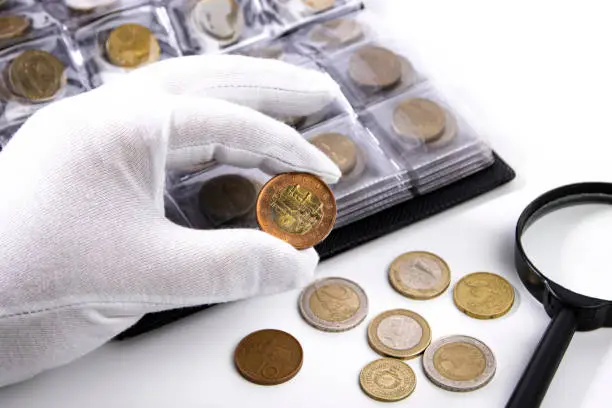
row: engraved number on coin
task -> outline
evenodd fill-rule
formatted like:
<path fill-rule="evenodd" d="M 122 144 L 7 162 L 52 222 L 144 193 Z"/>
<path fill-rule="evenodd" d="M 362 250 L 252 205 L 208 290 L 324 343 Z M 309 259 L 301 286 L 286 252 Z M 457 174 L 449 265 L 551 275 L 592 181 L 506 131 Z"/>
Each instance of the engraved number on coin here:
<path fill-rule="evenodd" d="M 310 308 L 316 316 L 323 320 L 335 322 L 345 321 L 354 315 L 358 311 L 360 304 L 358 295 L 350 288 L 344 285 L 338 284 L 329 284 L 315 290 L 310 299 Z"/>
<path fill-rule="evenodd" d="M 281 230 L 293 234 L 305 234 L 321 221 L 323 217 L 323 204 L 319 198 L 309 190 L 297 184 L 286 187 L 273 195 L 271 202 L 272 218 Z"/>
<path fill-rule="evenodd" d="M 401 315 L 393 315 L 382 320 L 379 325 L 377 331 L 377 336 L 384 345 L 390 348 L 398 350 L 404 350 L 409 349 L 417 345 L 420 341 L 423 335 L 423 331 L 420 325 L 413 319 L 407 316 Z"/>
<path fill-rule="evenodd" d="M 473 345 L 466 343 L 461 343 L 457 342 L 444 345 L 437 350 L 434 355 L 434 365 L 440 374 L 449 379 L 457 381 L 466 381 L 471 380 L 479 376 L 484 372 L 486 365 L 485 357 L 481 351 Z"/>

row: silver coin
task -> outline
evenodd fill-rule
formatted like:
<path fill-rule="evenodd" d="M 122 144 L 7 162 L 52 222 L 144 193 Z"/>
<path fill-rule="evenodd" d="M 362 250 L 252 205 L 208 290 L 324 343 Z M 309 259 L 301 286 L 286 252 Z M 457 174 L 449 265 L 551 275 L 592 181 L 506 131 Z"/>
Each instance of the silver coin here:
<path fill-rule="evenodd" d="M 320 330 L 331 332 L 340 332 L 354 328 L 364 320 L 368 312 L 368 302 L 366 294 L 360 286 L 354 282 L 346 279 L 335 278 L 325 278 L 314 282 L 303 290 L 300 296 L 299 303 L 300 312 L 307 323 Z"/>
<path fill-rule="evenodd" d="M 243 14 L 240 7 L 235 0 L 199 0 L 193 9 L 191 16 L 196 27 L 213 38 L 220 41 L 229 43 L 237 40 L 241 33 L 243 28 Z"/>
<path fill-rule="evenodd" d="M 424 371 L 429 380 L 438 386 L 449 391 L 462 392 L 472 391 L 481 388 L 490 382 L 496 372 L 496 362 L 493 352 L 480 340 L 468 336 L 457 335 L 442 338 L 432 343 L 426 350 L 423 357 L 423 365 Z"/>

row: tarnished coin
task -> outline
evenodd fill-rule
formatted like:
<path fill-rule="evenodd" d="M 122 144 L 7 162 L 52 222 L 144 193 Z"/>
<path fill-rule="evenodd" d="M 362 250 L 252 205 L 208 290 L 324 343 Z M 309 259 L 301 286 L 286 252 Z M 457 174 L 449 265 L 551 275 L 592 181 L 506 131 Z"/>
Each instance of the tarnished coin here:
<path fill-rule="evenodd" d="M 514 290 L 511 284 L 505 279 L 498 275 L 487 272 L 477 272 L 465 276 L 455 285 L 453 294 L 455 305 L 463 312 L 469 316 L 480 319 L 491 319 L 503 316 L 510 310 L 514 302 Z"/>
<path fill-rule="evenodd" d="M 314 27 L 310 32 L 310 40 L 319 43 L 323 43 L 332 46 L 339 46 L 348 44 L 360 39 L 363 35 L 363 30 L 360 23 L 352 19 L 338 18 L 339 19 L 330 20 Z"/>
<path fill-rule="evenodd" d="M 359 379 L 361 388 L 367 395 L 376 400 L 385 402 L 398 401 L 408 397 L 414 390 L 416 386 L 416 376 L 410 366 L 403 362 L 398 360 L 387 358 L 383 358 L 374 361 L 365 366 L 361 371 Z"/>
<path fill-rule="evenodd" d="M 334 196 L 330 188 L 320 179 L 314 175 L 303 173 L 286 173 L 275 176 L 265 184 L 258 195 L 256 208 L 257 222 L 262 230 L 289 243 L 298 249 L 308 248 L 317 244 L 327 237 L 335 223 L 337 210 Z"/>
<path fill-rule="evenodd" d="M 6 16 L 0 16 L 0 40 L 5 40 L 22 36 L 30 27 L 31 23 L 30 19 L 26 17 L 18 15 L 10 15 Z"/>
<path fill-rule="evenodd" d="M 368 311 L 368 301 L 365 293 L 361 287 L 354 282 L 341 278 L 326 278 L 314 282 L 303 290 L 300 296 L 299 303 L 300 312 L 305 320 L 314 327 L 321 330 L 331 332 L 340 332 L 354 328 L 364 320 Z"/>
<path fill-rule="evenodd" d="M 399 358 L 406 359 L 414 358 L 422 353 L 430 343 L 431 339 L 431 331 L 430 327 L 424 318 L 418 314 L 409 310 L 399 309 L 384 312 L 374 318 L 368 327 L 368 338 L 370 346 L 377 352 L 382 355 Z"/>
<path fill-rule="evenodd" d="M 160 56 L 160 47 L 157 38 L 148 28 L 138 24 L 128 23 L 119 26 L 111 31 L 106 43 L 106 51 L 109 61 L 116 66 L 127 68 L 134 68 L 147 63 L 151 63 L 157 61 Z"/>
<path fill-rule="evenodd" d="M 10 63 L 8 75 L 11 91 L 16 95 L 24 97 L 33 102 L 41 102 L 50 100 L 56 95 L 66 82 L 65 68 L 61 61 L 51 54 L 45 51 L 39 50 L 27 50 L 22 53 Z"/>
<path fill-rule="evenodd" d="M 310 139 L 310 142 L 329 157 L 339 168 L 343 175 L 347 175 L 354 169 L 357 163 L 358 153 L 356 144 L 348 137 L 339 133 L 322 133 Z"/>
<path fill-rule="evenodd" d="M 450 269 L 446 262 L 435 254 L 428 252 L 419 251 L 417 252 L 409 252 L 401 255 L 394 260 L 389 269 L 389 279 L 392 286 L 400 293 L 408 297 L 416 299 L 431 299 L 443 293 L 448 287 L 450 283 Z"/>
<path fill-rule="evenodd" d="M 446 390 L 462 392 L 472 391 L 481 388 L 491 381 L 496 371 L 496 360 L 491 350 L 481 341 L 471 337 L 457 335 L 439 339 L 432 343 L 425 352 L 422 362 L 425 374 L 434 384 Z"/>
<path fill-rule="evenodd" d="M 388 88 L 394 86 L 401 80 L 403 67 L 400 58 L 393 52 L 385 48 L 374 46 L 364 46 L 355 52 L 350 58 L 348 72 L 351 79 L 361 86 L 368 87 L 383 88 Z"/>
<path fill-rule="evenodd" d="M 193 9 L 192 16 L 197 27 L 202 31 L 213 38 L 222 41 L 231 41 L 237 39 L 241 33 L 242 29 L 242 11 L 236 0 L 199 0 Z"/>
<path fill-rule="evenodd" d="M 257 192 L 255 186 L 249 179 L 237 174 L 228 174 L 213 178 L 205 182 L 201 187 L 199 193 L 199 203 L 200 211 L 206 216 L 208 216 L 219 222 L 225 222 L 245 215 L 254 211 L 257 197 Z"/>
<path fill-rule="evenodd" d="M 430 100 L 422 98 L 411 98 L 402 101 L 396 107 L 393 114 L 393 123 L 394 129 L 399 135 L 409 137 L 417 138 L 427 143 L 428 142 L 434 141 L 443 135 L 446 123 L 446 111 L 436 103 Z"/>
<path fill-rule="evenodd" d="M 296 376 L 302 366 L 303 352 L 301 345 L 293 336 L 283 331 L 271 329 L 267 329 L 254 332 L 243 338 L 235 349 L 234 360 L 239 373 L 247 380 L 260 385 L 277 385 L 285 382 Z"/>
<path fill-rule="evenodd" d="M 304 4 L 315 12 L 319 12 L 324 11 L 334 6 L 336 0 L 302 0 Z"/>

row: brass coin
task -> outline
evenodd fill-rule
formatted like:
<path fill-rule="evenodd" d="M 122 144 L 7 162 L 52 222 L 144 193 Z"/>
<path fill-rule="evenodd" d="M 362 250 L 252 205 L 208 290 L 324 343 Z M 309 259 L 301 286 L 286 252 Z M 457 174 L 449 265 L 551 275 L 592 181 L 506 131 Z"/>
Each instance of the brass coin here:
<path fill-rule="evenodd" d="M 201 187 L 198 195 L 200 211 L 206 216 L 209 216 L 215 220 L 221 222 L 225 222 L 245 215 L 254 211 L 257 197 L 257 192 L 253 183 L 248 179 L 242 176 L 235 174 L 228 174 L 213 178 L 205 182 Z"/>
<path fill-rule="evenodd" d="M 65 73 L 65 68 L 61 61 L 51 54 L 45 51 L 39 50 L 29 50 L 22 53 L 10 63 L 8 73 L 9 81 L 12 92 L 19 96 L 25 97 L 31 101 L 38 102 L 46 101 L 52 99 L 64 85 L 66 80 Z"/>
<path fill-rule="evenodd" d="M 303 351 L 299 342 L 291 335 L 283 331 L 271 329 L 267 329 L 254 332 L 243 338 L 235 349 L 234 358 L 235 364 L 240 374 L 247 380 L 260 385 L 277 385 L 288 381 L 297 375 L 302 365 L 303 357 Z"/>
<path fill-rule="evenodd" d="M 310 142 L 329 157 L 339 168 L 343 176 L 349 174 L 355 167 L 357 163 L 358 152 L 356 144 L 348 137 L 339 133 L 324 133 L 311 138 Z"/>
<path fill-rule="evenodd" d="M 302 0 L 304 4 L 315 12 L 321 12 L 333 7 L 335 4 L 335 0 Z"/>
<path fill-rule="evenodd" d="M 446 122 L 446 111 L 436 103 L 430 100 L 422 98 L 410 98 L 399 103 L 395 109 L 393 116 L 393 123 L 394 129 L 399 135 L 417 138 L 427 143 L 432 142 L 440 138 L 444 133 Z"/>
<path fill-rule="evenodd" d="M 421 354 L 431 342 L 431 329 L 427 322 L 423 317 L 416 313 L 408 310 L 400 309 L 394 309 L 382 313 L 373 319 L 368 328 L 368 338 L 370 346 L 380 355 L 406 359 L 411 359 Z"/>
<path fill-rule="evenodd" d="M 355 52 L 350 58 L 348 71 L 351 79 L 359 85 L 365 87 L 388 88 L 394 86 L 401 80 L 403 67 L 401 59 L 393 52 L 385 48 L 374 46 L 364 46 Z"/>
<path fill-rule="evenodd" d="M 352 19 L 339 18 L 325 22 L 314 27 L 310 32 L 310 40 L 314 42 L 327 44 L 333 46 L 339 46 L 351 43 L 357 40 L 363 36 L 363 30 L 360 23 Z"/>
<path fill-rule="evenodd" d="M 6 16 L 0 16 L 0 40 L 5 40 L 14 38 L 22 36 L 30 27 L 31 23 L 29 18 L 18 15 L 10 15 Z"/>
<path fill-rule="evenodd" d="M 514 290 L 511 284 L 505 279 L 498 275 L 486 272 L 475 272 L 464 277 L 454 286 L 454 301 L 457 308 L 469 316 L 480 319 L 491 319 L 500 317 L 507 313 L 511 308 L 514 302 Z"/>
<path fill-rule="evenodd" d="M 401 255 L 394 260 L 389 269 L 389 279 L 392 286 L 400 293 L 408 297 L 415 299 L 430 299 L 438 296 L 446 290 L 450 283 L 450 269 L 447 263 L 441 258 L 434 254 L 427 252 L 419 251 L 417 252 L 409 252 Z"/>
<path fill-rule="evenodd" d="M 257 221 L 262 230 L 289 243 L 298 249 L 309 248 L 321 242 L 331 231 L 336 221 L 336 204 L 334 196 L 330 189 L 324 182 L 314 175 L 303 173 L 286 173 L 275 176 L 265 184 L 258 195 L 256 207 Z"/>
<path fill-rule="evenodd" d="M 387 358 L 383 358 L 374 361 L 365 366 L 360 373 L 359 380 L 361 388 L 367 395 L 376 400 L 384 402 L 398 401 L 410 396 L 416 387 L 416 377 L 414 372 L 408 364 L 398 360 Z"/>
<path fill-rule="evenodd" d="M 106 43 L 106 53 L 111 63 L 117 66 L 127 68 L 134 68 L 149 63 L 157 61 L 160 57 L 160 47 L 157 38 L 148 28 L 138 24 L 129 23 L 118 26 L 111 32 Z"/>
<path fill-rule="evenodd" d="M 208 35 L 218 40 L 227 41 L 231 41 L 237 37 L 242 29 L 241 24 L 242 12 L 236 0 L 199 0 L 194 7 L 192 15 L 197 27 Z"/>

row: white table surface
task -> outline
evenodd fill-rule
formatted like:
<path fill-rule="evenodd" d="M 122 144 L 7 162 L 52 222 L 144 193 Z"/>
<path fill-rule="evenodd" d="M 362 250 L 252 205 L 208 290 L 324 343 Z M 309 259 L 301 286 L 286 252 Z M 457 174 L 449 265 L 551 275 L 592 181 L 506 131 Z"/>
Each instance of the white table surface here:
<path fill-rule="evenodd" d="M 372 0 L 369 7 L 392 26 L 412 51 L 412 59 L 432 76 L 447 96 L 518 172 L 518 179 L 504 188 L 346 253 L 319 265 L 318 276 L 343 276 L 361 283 L 370 298 L 370 318 L 387 308 L 413 308 L 429 320 L 434 338 L 451 334 L 468 334 L 482 339 L 494 350 L 498 364 L 494 380 L 485 388 L 465 395 L 444 391 L 430 384 L 422 372 L 420 360 L 408 361 L 417 374 L 417 391 L 397 406 L 428 407 L 456 406 L 503 407 L 549 320 L 542 308 L 523 288 L 514 271 L 512 259 L 514 222 L 524 205 L 541 192 L 564 183 L 589 180 L 612 180 L 610 118 L 612 87 L 612 61 L 609 50 L 612 33 L 606 2 L 576 2 L 574 8 L 554 2 L 513 1 L 502 7 L 498 2 Z M 287 406 L 297 407 L 382 406 L 364 395 L 358 387 L 358 373 L 365 364 L 378 357 L 366 344 L 366 322 L 344 334 L 323 333 L 310 327 L 300 317 L 296 306 L 298 291 L 219 306 L 134 340 L 108 345 L 70 365 L 45 374 L 27 382 L 0 390 L 1 408 L 98 407 L 258 407 Z M 436 252 L 450 262 L 453 284 L 466 273 L 485 270 L 502 274 L 519 290 L 519 300 L 509 315 L 494 321 L 479 321 L 465 316 L 453 306 L 451 290 L 432 302 L 413 301 L 396 294 L 387 282 L 386 271 L 391 260 L 402 252 L 421 249 Z M 543 407 L 608 407 L 607 388 L 612 381 L 612 329 L 576 334 L 543 403 Z M 288 331 L 300 340 L 306 353 L 302 370 L 294 380 L 276 387 L 261 387 L 245 381 L 236 372 L 232 363 L 233 348 L 244 335 L 261 328 L 276 328 Z"/>

